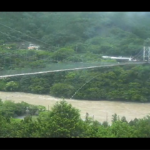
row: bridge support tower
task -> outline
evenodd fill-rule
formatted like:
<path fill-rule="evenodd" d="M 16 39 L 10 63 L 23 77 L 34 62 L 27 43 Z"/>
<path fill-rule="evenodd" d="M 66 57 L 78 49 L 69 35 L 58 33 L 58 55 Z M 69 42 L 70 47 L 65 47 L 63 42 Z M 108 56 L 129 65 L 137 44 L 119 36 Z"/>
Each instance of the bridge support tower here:
<path fill-rule="evenodd" d="M 145 47 L 144 45 L 143 50 L 143 61 L 147 61 L 149 64 L 150 60 L 150 47 Z"/>

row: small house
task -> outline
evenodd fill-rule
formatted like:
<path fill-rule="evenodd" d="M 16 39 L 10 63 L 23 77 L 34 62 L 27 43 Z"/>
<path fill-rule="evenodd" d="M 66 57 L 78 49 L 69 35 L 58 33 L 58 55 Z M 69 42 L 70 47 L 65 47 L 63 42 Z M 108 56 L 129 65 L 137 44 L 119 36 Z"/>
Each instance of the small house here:
<path fill-rule="evenodd" d="M 28 49 L 32 50 L 30 49 L 34 49 L 38 50 L 39 48 L 39 46 L 34 44 L 29 44 L 29 45 Z"/>

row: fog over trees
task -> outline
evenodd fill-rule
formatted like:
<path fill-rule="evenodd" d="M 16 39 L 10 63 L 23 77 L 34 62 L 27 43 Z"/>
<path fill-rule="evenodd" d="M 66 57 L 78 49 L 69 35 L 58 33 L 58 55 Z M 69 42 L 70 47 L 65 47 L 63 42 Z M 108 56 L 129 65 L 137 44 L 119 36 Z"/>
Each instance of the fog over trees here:
<path fill-rule="evenodd" d="M 45 68 L 57 68 L 56 66 L 68 65 L 72 63 L 82 65 L 82 63 L 92 64 L 93 63 L 117 63 L 117 60 L 103 59 L 102 56 L 120 56 L 133 57 L 143 50 L 143 46 L 150 47 L 150 12 L 0 12 L 0 75 L 7 73 L 11 74 L 13 72 L 21 69 L 28 70 L 41 70 Z M 45 94 L 61 98 L 72 98 L 80 100 L 106 100 L 136 102 L 150 102 L 150 68 L 148 63 L 142 65 L 138 65 L 118 66 L 110 68 L 99 68 L 87 70 L 69 71 L 36 75 L 5 78 L 0 79 L 0 91 L 22 92 L 40 94 Z M 12 102 L 5 102 L 1 101 L 0 106 L 0 123 L 2 126 L 0 129 L 0 137 L 149 137 L 150 131 L 148 126 L 149 118 L 137 119 L 127 122 L 125 117 L 119 119 L 116 113 L 112 117 L 112 126 L 106 122 L 100 123 L 89 118 L 84 121 L 80 118 L 80 111 L 63 101 L 55 105 L 52 110 L 46 111 L 44 107 L 40 106 L 34 106 L 26 103 L 16 104 Z M 30 107 L 30 115 L 26 116 L 24 120 L 16 119 L 16 116 L 25 115 L 26 107 Z M 36 49 L 30 50 L 28 48 L 31 43 L 40 47 Z M 39 114 L 34 118 L 35 114 Z"/>

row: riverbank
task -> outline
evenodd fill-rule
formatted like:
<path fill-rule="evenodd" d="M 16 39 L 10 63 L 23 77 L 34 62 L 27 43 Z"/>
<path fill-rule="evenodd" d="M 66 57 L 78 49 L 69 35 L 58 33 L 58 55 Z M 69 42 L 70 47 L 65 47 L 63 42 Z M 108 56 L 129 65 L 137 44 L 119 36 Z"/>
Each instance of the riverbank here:
<path fill-rule="evenodd" d="M 68 103 L 69 103 L 74 107 L 80 110 L 80 112 L 81 116 L 84 120 L 86 112 L 90 113 L 89 114 L 89 116 L 93 117 L 94 115 L 94 119 L 99 121 L 102 122 L 108 120 L 106 121 L 111 122 L 112 116 L 115 113 L 121 117 L 121 116 L 125 116 L 128 121 L 129 121 L 135 118 L 142 118 L 150 114 L 150 103 L 142 103 L 128 102 L 108 101 L 95 101 L 83 100 L 65 99 Z M 11 100 L 15 102 L 22 102 L 22 101 L 26 102 L 30 104 L 37 105 L 42 105 L 46 107 L 46 109 L 51 109 L 56 102 L 62 100 L 61 98 L 57 98 L 47 95 L 41 95 L 28 93 L 18 92 L 1 92 L 0 90 L 0 99 L 5 100 Z"/>

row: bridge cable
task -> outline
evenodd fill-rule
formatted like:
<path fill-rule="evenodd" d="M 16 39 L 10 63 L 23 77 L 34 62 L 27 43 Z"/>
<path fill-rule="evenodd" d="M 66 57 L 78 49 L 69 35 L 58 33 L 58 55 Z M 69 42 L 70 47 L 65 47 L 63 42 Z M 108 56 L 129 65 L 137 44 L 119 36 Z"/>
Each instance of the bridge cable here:
<path fill-rule="evenodd" d="M 45 44 L 49 46 L 52 46 L 40 40 L 33 37 L 31 37 L 31 36 L 21 32 L 22 31 L 17 30 L 7 26 L 0 23 L 0 25 L 1 25 L 10 29 L 11 30 L 17 31 L 18 32 L 31 38 L 37 41 Z M 27 42 L 29 42 L 28 40 Z M 21 39 L 21 38 L 20 37 L 20 39 Z"/>

